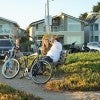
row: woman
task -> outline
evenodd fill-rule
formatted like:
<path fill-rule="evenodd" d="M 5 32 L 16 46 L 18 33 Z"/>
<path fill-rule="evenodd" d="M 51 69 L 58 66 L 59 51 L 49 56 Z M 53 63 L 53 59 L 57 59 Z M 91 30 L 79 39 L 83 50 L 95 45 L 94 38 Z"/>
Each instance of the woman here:
<path fill-rule="evenodd" d="M 46 35 L 42 38 L 42 52 L 41 50 L 42 54 L 42 55 L 46 55 L 49 50 L 50 50 L 51 46 L 50 42 L 49 41 L 49 37 L 50 36 Z"/>
<path fill-rule="evenodd" d="M 49 39 L 44 39 L 42 45 L 42 54 L 45 55 L 46 55 L 49 50 L 51 46 L 50 42 L 49 44 Z"/>

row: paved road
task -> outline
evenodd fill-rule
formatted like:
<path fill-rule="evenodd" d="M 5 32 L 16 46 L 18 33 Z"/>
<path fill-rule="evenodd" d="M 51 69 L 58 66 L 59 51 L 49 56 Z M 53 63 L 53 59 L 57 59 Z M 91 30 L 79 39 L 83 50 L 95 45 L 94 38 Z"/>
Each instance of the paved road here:
<path fill-rule="evenodd" d="M 100 100 L 100 92 L 62 92 L 56 93 L 58 92 L 52 92 L 44 90 L 43 86 L 42 85 L 38 85 L 33 83 L 32 80 L 24 79 L 26 78 L 22 79 L 19 79 L 18 76 L 16 78 L 12 79 L 8 80 L 10 79 L 6 79 L 2 76 L 1 71 L 1 66 L 0 69 L 0 83 L 4 83 L 7 84 L 16 89 L 18 89 L 22 91 L 27 91 L 25 92 L 32 93 L 34 95 L 39 96 L 43 98 L 43 100 Z"/>

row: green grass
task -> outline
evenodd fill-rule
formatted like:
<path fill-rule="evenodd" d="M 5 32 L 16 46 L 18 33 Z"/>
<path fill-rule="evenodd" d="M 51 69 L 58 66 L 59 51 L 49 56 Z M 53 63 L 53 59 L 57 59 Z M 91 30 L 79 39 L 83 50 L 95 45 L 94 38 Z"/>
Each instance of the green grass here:
<path fill-rule="evenodd" d="M 90 90 L 95 91 L 100 91 L 100 53 L 98 52 L 91 52 L 89 53 L 81 53 L 69 54 L 67 57 L 65 64 L 57 68 L 56 69 L 54 77 L 55 76 L 59 76 L 57 77 L 61 76 L 60 77 L 62 76 L 62 78 L 58 80 L 49 81 L 45 86 L 45 87 L 47 90 L 62 91 L 71 90 L 78 91 L 76 90 L 81 91 L 92 91 Z"/>

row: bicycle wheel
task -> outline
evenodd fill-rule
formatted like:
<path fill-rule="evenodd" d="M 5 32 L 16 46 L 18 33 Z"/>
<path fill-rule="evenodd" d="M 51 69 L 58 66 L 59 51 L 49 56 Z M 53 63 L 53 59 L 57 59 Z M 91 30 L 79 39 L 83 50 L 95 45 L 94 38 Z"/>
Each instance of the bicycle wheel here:
<path fill-rule="evenodd" d="M 38 61 L 34 63 L 31 69 L 32 78 L 35 83 L 39 84 L 43 84 L 47 82 L 51 79 L 52 75 L 52 68 L 50 64 L 51 63 L 46 62 L 48 61 L 42 60 L 38 60 Z"/>
<path fill-rule="evenodd" d="M 15 59 L 11 58 L 13 59 L 8 59 L 4 64 L 2 68 L 2 73 L 5 78 L 10 79 L 14 78 L 18 73 L 20 69 L 19 64 L 19 62 Z"/>

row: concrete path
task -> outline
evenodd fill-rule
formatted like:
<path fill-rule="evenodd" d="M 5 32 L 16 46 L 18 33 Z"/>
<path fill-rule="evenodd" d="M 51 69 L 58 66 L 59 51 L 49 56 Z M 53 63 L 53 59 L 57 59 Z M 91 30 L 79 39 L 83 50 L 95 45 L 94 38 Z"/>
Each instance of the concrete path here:
<path fill-rule="evenodd" d="M 100 92 L 67 92 L 69 91 L 65 92 L 53 92 L 44 90 L 43 85 L 41 85 L 33 84 L 35 83 L 31 81 L 33 80 L 24 79 L 26 78 L 20 79 L 19 80 L 18 75 L 16 78 L 12 79 L 6 79 L 2 76 L 1 71 L 1 66 L 0 69 L 0 83 L 4 83 L 14 88 L 19 90 L 29 92 L 27 93 L 32 93 L 32 94 L 43 98 L 43 100 L 100 100 Z"/>

